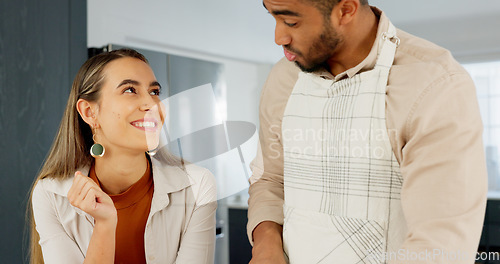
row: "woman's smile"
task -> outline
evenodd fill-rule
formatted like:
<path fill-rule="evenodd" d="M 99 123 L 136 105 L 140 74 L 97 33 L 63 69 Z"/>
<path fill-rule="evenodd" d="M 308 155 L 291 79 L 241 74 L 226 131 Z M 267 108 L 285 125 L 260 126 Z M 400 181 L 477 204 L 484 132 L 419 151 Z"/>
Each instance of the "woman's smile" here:
<path fill-rule="evenodd" d="M 147 132 L 155 132 L 158 130 L 158 126 L 159 122 L 156 119 L 146 118 L 142 119 L 141 119 L 131 122 L 130 124 L 136 128 Z"/>

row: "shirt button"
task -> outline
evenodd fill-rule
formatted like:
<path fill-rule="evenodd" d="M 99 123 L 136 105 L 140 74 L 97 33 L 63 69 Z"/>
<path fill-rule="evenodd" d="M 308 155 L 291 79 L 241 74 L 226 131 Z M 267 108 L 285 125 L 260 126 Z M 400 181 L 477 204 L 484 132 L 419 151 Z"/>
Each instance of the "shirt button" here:
<path fill-rule="evenodd" d="M 153 256 L 149 256 L 149 260 L 154 261 L 155 259 L 155 257 Z"/>

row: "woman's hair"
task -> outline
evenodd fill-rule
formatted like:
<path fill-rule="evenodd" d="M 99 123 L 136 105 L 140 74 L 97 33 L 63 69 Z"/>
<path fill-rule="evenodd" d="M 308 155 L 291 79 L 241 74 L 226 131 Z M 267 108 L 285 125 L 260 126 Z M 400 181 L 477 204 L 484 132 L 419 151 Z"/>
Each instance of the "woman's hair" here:
<path fill-rule="evenodd" d="M 33 189 L 39 180 L 46 178 L 64 179 L 69 177 L 79 168 L 90 165 L 93 159 L 90 154 L 90 148 L 93 143 L 91 127 L 81 118 L 77 110 L 76 106 L 78 99 L 83 99 L 89 102 L 99 102 L 102 86 L 104 79 L 104 68 L 110 62 L 117 59 L 128 57 L 135 58 L 148 63 L 145 57 L 137 51 L 130 49 L 122 49 L 100 54 L 88 59 L 79 70 L 73 82 L 69 97 L 57 134 L 46 159 L 32 187 L 28 207 L 28 214 L 31 232 L 30 233 L 30 263 L 43 263 L 43 259 L 39 243 L 39 236 L 35 228 L 33 216 L 32 201 Z"/>

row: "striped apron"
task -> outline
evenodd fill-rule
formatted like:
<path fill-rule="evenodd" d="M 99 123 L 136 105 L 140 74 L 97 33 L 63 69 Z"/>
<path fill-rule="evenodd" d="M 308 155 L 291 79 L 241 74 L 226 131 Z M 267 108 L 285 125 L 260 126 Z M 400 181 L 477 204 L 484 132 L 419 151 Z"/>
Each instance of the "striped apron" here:
<path fill-rule="evenodd" d="M 301 72 L 285 109 L 282 126 L 282 133 L 284 152 L 284 191 L 285 195 L 283 237 L 285 253 L 291 263 L 307 264 L 318 263 L 352 264 L 357 263 L 386 263 L 386 252 L 396 252 L 402 244 L 407 229 L 401 206 L 400 195 L 403 180 L 399 166 L 391 147 L 385 117 L 385 98 L 389 72 L 392 65 L 399 40 L 396 36 L 396 28 L 390 23 L 388 32 L 384 32 L 380 40 L 379 51 L 376 65 L 374 69 L 337 82 L 325 79 L 313 74 Z"/>

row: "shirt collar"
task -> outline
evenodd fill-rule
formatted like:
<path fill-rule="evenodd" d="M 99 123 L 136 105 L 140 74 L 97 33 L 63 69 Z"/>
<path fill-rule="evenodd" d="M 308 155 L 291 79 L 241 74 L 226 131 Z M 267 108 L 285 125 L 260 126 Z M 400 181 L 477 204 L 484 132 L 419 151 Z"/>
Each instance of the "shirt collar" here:
<path fill-rule="evenodd" d="M 73 183 L 74 175 L 75 174 L 71 175 L 70 175 L 62 180 L 57 178 L 47 178 L 43 180 L 47 182 L 46 183 L 45 186 L 46 190 L 61 196 L 67 197 L 67 194 Z M 88 175 L 90 167 L 91 166 L 86 166 L 76 170 L 82 172 L 83 175 Z"/>
<path fill-rule="evenodd" d="M 176 192 L 186 188 L 192 185 L 194 181 L 185 170 L 178 166 L 167 165 L 156 159 L 152 158 L 151 160 L 153 169 L 153 177 L 155 189 L 154 192 L 160 195 L 165 194 Z"/>
<path fill-rule="evenodd" d="M 373 45 L 369 53 L 365 59 L 360 63 L 354 67 L 347 70 L 341 73 L 334 77 L 330 72 L 326 70 L 322 70 L 315 73 L 316 74 L 323 78 L 338 81 L 346 77 L 351 78 L 357 74 L 361 72 L 366 71 L 373 69 L 376 63 L 381 46 L 380 43 L 382 39 L 381 37 L 382 33 L 387 31 L 389 26 L 389 20 L 385 13 L 379 9 L 375 7 L 371 6 L 371 8 L 374 13 L 379 19 L 378 27 L 377 31 L 377 35 Z"/>
<path fill-rule="evenodd" d="M 178 166 L 173 166 L 164 164 L 160 161 L 154 158 L 151 159 L 153 172 L 154 190 L 155 194 L 162 195 L 179 191 L 192 185 L 194 181 L 188 174 L 188 173 Z M 47 178 L 46 190 L 62 196 L 66 197 L 69 190 L 73 183 L 74 175 L 71 175 L 64 179 Z M 90 166 L 88 166 L 78 169 L 83 175 L 88 175 Z"/>

